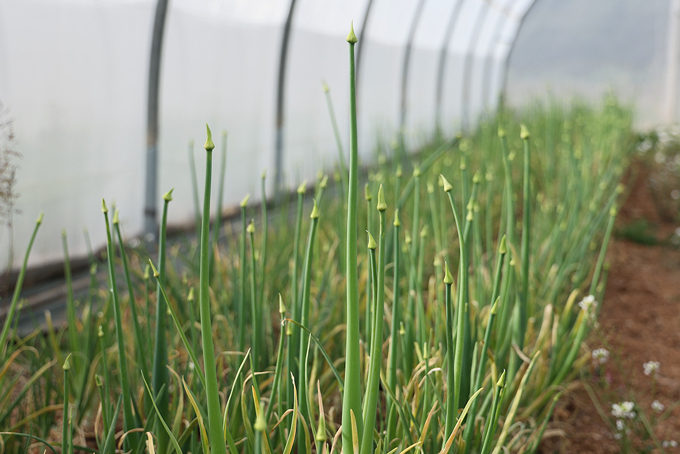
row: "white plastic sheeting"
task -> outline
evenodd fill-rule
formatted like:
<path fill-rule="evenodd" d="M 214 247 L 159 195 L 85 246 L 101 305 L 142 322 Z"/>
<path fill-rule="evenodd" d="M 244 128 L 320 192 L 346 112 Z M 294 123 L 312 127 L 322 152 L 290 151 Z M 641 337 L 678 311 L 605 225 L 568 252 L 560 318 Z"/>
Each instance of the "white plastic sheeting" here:
<path fill-rule="evenodd" d="M 19 264 L 36 216 L 43 209 L 46 215 L 29 263 L 33 266 L 62 259 L 60 232 L 65 228 L 73 257 L 86 254 L 82 228 L 88 229 L 94 248 L 104 245 L 105 234 L 100 207 L 102 197 L 120 208 L 121 223 L 127 236 L 141 234 L 143 222 L 146 108 L 148 64 L 155 0 L 3 0 L 0 4 L 0 99 L 11 109 L 17 140 L 16 149 L 23 154 L 18 175 L 19 207 L 23 212 L 15 217 L 15 267 Z M 163 49 L 160 102 L 159 193 L 175 188 L 170 209 L 170 223 L 191 223 L 194 213 L 187 151 L 189 139 L 196 139 L 194 156 L 202 188 L 204 123 L 209 122 L 216 137 L 215 170 L 220 166 L 220 130 L 228 130 L 227 183 L 224 196 L 226 206 L 235 204 L 248 192 L 258 201 L 261 171 L 268 169 L 271 194 L 275 161 L 275 102 L 282 29 L 291 0 L 170 0 Z M 434 131 L 437 72 L 441 49 L 448 37 L 448 49 L 443 80 L 442 127 L 449 134 L 460 129 L 465 112 L 472 123 L 485 108 L 493 108 L 503 81 L 506 58 L 524 13 L 533 0 L 373 0 L 372 7 L 359 52 L 363 52 L 359 76 L 360 156 L 369 160 L 378 138 L 390 140 L 398 133 L 404 56 L 410 32 L 415 25 L 406 88 L 406 140 L 411 145 L 422 142 Z M 289 187 L 314 177 L 316 171 L 336 160 L 337 152 L 320 81 L 328 82 L 342 133 L 348 130 L 348 47 L 345 40 L 352 19 L 358 32 L 362 29 L 368 0 L 297 0 L 286 68 L 283 171 Z M 0 242 L 0 263 L 7 263 L 7 235 Z M 450 36 L 444 33 L 454 11 L 460 15 Z M 414 25 L 413 17 L 422 1 L 422 14 Z"/>

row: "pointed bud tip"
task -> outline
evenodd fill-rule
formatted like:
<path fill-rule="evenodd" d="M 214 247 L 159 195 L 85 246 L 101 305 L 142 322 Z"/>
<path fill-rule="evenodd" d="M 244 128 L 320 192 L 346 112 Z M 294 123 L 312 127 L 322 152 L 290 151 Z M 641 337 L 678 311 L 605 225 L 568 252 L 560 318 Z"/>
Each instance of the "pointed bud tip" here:
<path fill-rule="evenodd" d="M 108 209 L 105 203 L 105 201 L 106 200 L 102 199 L 102 207 L 101 209 L 104 214 L 108 213 Z"/>
<path fill-rule="evenodd" d="M 478 171 L 474 174 L 473 179 L 473 183 L 475 184 L 479 184 L 481 181 L 481 173 Z"/>
<path fill-rule="evenodd" d="M 520 125 L 521 129 L 520 134 L 520 138 L 523 140 L 527 140 L 530 138 L 530 134 L 527 128 L 524 124 L 522 124 Z"/>
<path fill-rule="evenodd" d="M 240 203 L 240 207 L 244 208 L 247 206 L 249 198 L 250 198 L 250 194 L 248 193 L 242 200 Z"/>
<path fill-rule="evenodd" d="M 496 314 L 497 312 L 497 307 L 499 303 L 500 297 L 497 297 L 494 303 L 491 308 L 490 313 L 492 314 Z"/>
<path fill-rule="evenodd" d="M 149 259 L 149 263 L 151 267 L 153 275 L 156 278 L 160 276 L 160 274 L 155 267 L 151 259 Z"/>
<path fill-rule="evenodd" d="M 367 231 L 369 239 L 368 244 L 368 248 L 372 250 L 378 249 L 377 248 L 377 244 L 374 238 L 370 232 L 368 231 Z"/>
<path fill-rule="evenodd" d="M 503 237 L 501 239 L 499 247 L 499 253 L 502 254 L 506 254 L 507 252 L 507 246 L 506 237 L 504 234 Z"/>
<path fill-rule="evenodd" d="M 173 190 L 174 192 L 174 188 L 171 189 L 163 195 L 163 198 L 165 202 L 169 202 L 173 200 L 172 195 Z"/>
<path fill-rule="evenodd" d="M 387 207 L 384 195 L 383 185 L 382 184 L 379 186 L 378 195 L 377 210 L 382 212 L 386 211 Z"/>
<path fill-rule="evenodd" d="M 505 387 L 505 383 L 506 371 L 504 370 L 501 375 L 497 383 L 497 386 L 500 387 Z"/>
<path fill-rule="evenodd" d="M 355 45 L 358 41 L 353 28 L 353 20 L 351 23 L 351 28 L 349 33 L 346 39 L 347 42 L 353 45 L 354 43 Z"/>
<path fill-rule="evenodd" d="M 448 262 L 444 262 L 445 266 L 445 270 L 444 283 L 448 285 L 454 284 L 453 283 L 453 278 L 448 266 Z"/>
<path fill-rule="evenodd" d="M 501 139 L 502 138 L 506 137 L 506 132 L 504 128 L 500 127 L 498 129 L 498 135 Z"/>
<path fill-rule="evenodd" d="M 256 233 L 255 232 L 255 228 L 254 221 L 255 220 L 251 219 L 246 229 L 247 233 L 252 234 Z"/>
<path fill-rule="evenodd" d="M 370 189 L 369 183 L 365 183 L 364 188 L 365 200 L 368 201 L 372 200 L 372 195 Z"/>
<path fill-rule="evenodd" d="M 318 207 L 317 202 L 315 199 L 313 202 L 313 208 L 311 213 L 310 216 L 311 219 L 318 219 L 320 216 L 319 208 Z"/>
<path fill-rule="evenodd" d="M 44 212 L 40 212 L 40 213 L 37 219 L 36 218 L 36 223 L 37 225 L 41 225 L 43 220 Z"/>
<path fill-rule="evenodd" d="M 117 207 L 114 212 L 113 219 L 113 224 L 115 225 L 119 224 L 119 211 Z"/>
<path fill-rule="evenodd" d="M 395 216 L 393 224 L 396 227 L 400 227 L 401 225 L 399 217 L 399 208 L 395 209 L 395 213 L 394 216 Z"/>
<path fill-rule="evenodd" d="M 210 129 L 207 123 L 206 124 L 206 130 L 207 136 L 206 141 L 204 145 L 204 149 L 207 151 L 212 151 L 215 147 L 214 143 L 212 139 L 212 134 Z"/>
<path fill-rule="evenodd" d="M 444 176 L 440 174 L 440 178 L 443 184 L 443 188 L 445 192 L 450 192 L 453 188 L 452 186 Z"/>
<path fill-rule="evenodd" d="M 307 185 L 307 180 L 305 180 L 297 189 L 297 193 L 300 194 L 304 194 L 306 193 Z"/>
<path fill-rule="evenodd" d="M 284 314 L 286 312 L 286 308 L 283 301 L 281 294 L 279 292 L 279 312 L 280 314 Z"/>

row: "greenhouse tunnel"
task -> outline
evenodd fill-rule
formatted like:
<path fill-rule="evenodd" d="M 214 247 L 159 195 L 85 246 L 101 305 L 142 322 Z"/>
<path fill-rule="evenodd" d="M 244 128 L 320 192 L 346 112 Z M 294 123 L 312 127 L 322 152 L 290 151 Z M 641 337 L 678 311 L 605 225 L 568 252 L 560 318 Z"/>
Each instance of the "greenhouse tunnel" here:
<path fill-rule="evenodd" d="M 338 157 L 322 84 L 328 85 L 346 147 L 348 126 L 347 35 L 351 20 L 360 39 L 358 72 L 359 154 L 364 161 L 373 160 L 378 144 L 386 145 L 402 137 L 408 151 L 428 142 L 437 130 L 446 137 L 474 127 L 485 112 L 493 111 L 502 95 L 513 105 L 521 105 L 550 92 L 552 96 L 597 99 L 610 90 L 640 106 L 639 122 L 650 125 L 668 120 L 667 77 L 678 50 L 667 50 L 670 1 L 508 0 L 292 0 L 169 0 L 160 70 L 157 208 L 162 206 L 161 194 L 174 187 L 170 225 L 190 226 L 194 218 L 188 156 L 201 157 L 205 123 L 213 127 L 219 147 L 223 130 L 228 133 L 225 206 L 236 206 L 247 192 L 257 202 L 262 171 L 268 171 L 268 194 L 275 194 L 278 174 L 281 189 L 294 188 L 304 179 L 314 181 L 318 169 L 330 169 Z M 102 197 L 118 206 L 125 236 L 138 237 L 144 233 L 145 153 L 149 56 L 156 0 L 6 0 L 0 3 L 0 99 L 15 130 L 14 148 L 23 155 L 17 162 L 16 208 L 11 235 L 5 226 L 0 243 L 0 263 L 5 269 L 14 240 L 13 267 L 18 267 L 37 215 L 44 209 L 44 222 L 30 258 L 30 269 L 62 261 L 61 233 L 65 229 L 72 258 L 86 256 L 83 229 L 87 229 L 94 250 L 106 243 L 99 210 Z M 285 23 L 290 14 L 291 25 L 285 53 L 281 50 Z"/>

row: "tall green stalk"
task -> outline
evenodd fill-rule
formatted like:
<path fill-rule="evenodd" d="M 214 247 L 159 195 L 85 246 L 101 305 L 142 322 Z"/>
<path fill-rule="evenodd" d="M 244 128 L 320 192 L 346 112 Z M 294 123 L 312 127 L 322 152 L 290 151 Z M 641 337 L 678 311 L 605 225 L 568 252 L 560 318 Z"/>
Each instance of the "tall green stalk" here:
<path fill-rule="evenodd" d="M 246 309 L 246 239 L 247 234 L 246 217 L 247 204 L 251 194 L 247 194 L 240 203 L 241 212 L 242 228 L 239 247 L 239 282 L 238 317 L 238 326 L 240 327 L 238 337 L 238 343 L 239 351 L 244 351 L 245 347 L 245 329 L 246 319 L 245 315 Z"/>
<path fill-rule="evenodd" d="M 316 231 L 320 216 L 316 201 L 314 199 L 314 206 L 310 215 L 311 223 L 307 246 L 303 272 L 302 291 L 300 318 L 301 325 L 310 328 L 310 298 L 312 266 Z M 308 416 L 310 409 L 308 397 L 309 393 L 307 387 L 307 353 L 309 345 L 309 336 L 301 334 L 300 339 L 298 360 L 299 362 L 299 385 L 298 389 L 299 393 L 299 405 L 300 411 L 303 416 Z"/>
<path fill-rule="evenodd" d="M 2 332 L 0 332 L 0 360 L 2 360 L 0 363 L 4 363 L 7 353 L 7 341 L 10 328 L 14 322 L 14 317 L 18 304 L 24 278 L 31 250 L 36 236 L 43 219 L 43 213 L 41 212 L 38 218 L 26 251 L 22 267 L 19 273 L 15 287 L 13 296 L 9 306 L 9 310 L 7 313 L 3 327 Z"/>
<path fill-rule="evenodd" d="M 209 438 L 211 450 L 211 454 L 227 454 L 225 439 L 222 429 L 222 419 L 214 348 L 212 336 L 212 330 L 210 308 L 209 283 L 209 274 L 210 252 L 209 248 L 210 206 L 212 163 L 212 152 L 215 147 L 208 124 L 206 125 L 207 137 L 204 147 L 206 151 L 206 173 L 200 243 L 200 269 L 199 273 L 200 287 L 199 295 L 201 322 L 201 330 L 205 372 Z"/>
<path fill-rule="evenodd" d="M 393 268 L 393 294 L 392 317 L 390 332 L 390 340 L 388 353 L 387 378 L 388 385 L 392 390 L 396 389 L 397 379 L 399 335 L 400 319 L 399 273 L 400 243 L 399 231 L 401 224 L 399 218 L 399 208 L 395 209 L 393 225 L 394 229 L 393 244 L 393 253 L 394 257 Z M 394 437 L 396 429 L 396 412 L 393 407 L 399 404 L 388 396 L 387 401 L 387 408 L 388 422 L 385 449 Z"/>
<path fill-rule="evenodd" d="M 379 394 L 380 373 L 382 361 L 383 329 L 385 289 L 385 267 L 386 245 L 386 219 L 385 212 L 387 208 L 382 184 L 378 192 L 378 201 L 376 207 L 379 213 L 380 230 L 379 237 L 379 250 L 377 270 L 377 296 L 374 301 L 373 314 L 373 321 L 370 358 L 369 365 L 369 376 L 365 396 L 363 412 L 363 417 L 365 425 L 361 442 L 361 454 L 373 454 L 373 435 L 377 417 L 376 413 Z"/>
<path fill-rule="evenodd" d="M 291 299 L 292 305 L 291 307 L 292 319 L 299 323 L 300 321 L 300 302 L 298 301 L 299 293 L 298 275 L 299 271 L 299 248 L 303 211 L 303 205 L 307 182 L 305 180 L 297 189 L 297 209 L 296 216 L 295 233 L 293 249 L 293 267 L 291 279 L 291 287 L 292 292 Z M 295 353 L 299 350 L 301 331 L 295 324 L 290 324 L 289 327 L 292 332 L 289 338 L 289 345 L 287 355 L 287 365 L 289 373 L 294 373 L 297 369 L 295 362 Z M 294 390 L 292 381 L 288 381 L 287 398 L 288 404 L 292 403 Z"/>
<path fill-rule="evenodd" d="M 520 349 L 523 349 L 525 333 L 527 328 L 527 315 L 529 308 L 529 262 L 530 258 L 529 254 L 531 231 L 531 199 L 530 176 L 530 151 L 529 142 L 530 136 L 529 131 L 522 124 L 520 136 L 523 142 L 524 147 L 523 202 L 523 214 L 522 231 L 521 250 L 522 282 L 520 303 L 518 304 L 519 310 L 519 321 L 517 334 L 515 341 Z"/>
<path fill-rule="evenodd" d="M 116 335 L 118 347 L 119 367 L 120 380 L 123 401 L 124 431 L 130 431 L 136 427 L 132 406 L 132 398 L 130 385 L 128 379 L 128 370 L 121 311 L 116 280 L 114 257 L 115 253 L 108 216 L 108 209 L 102 198 L 102 210 L 105 220 L 107 239 L 107 253 L 110 289 L 112 297 L 112 302 L 115 321 Z M 137 433 L 132 432 L 125 440 L 129 450 L 137 445 L 139 437 Z"/>
<path fill-rule="evenodd" d="M 67 309 L 68 331 L 69 340 L 72 351 L 80 350 L 80 345 L 78 341 L 78 334 L 76 324 L 76 316 L 71 273 L 70 260 L 67 241 L 66 230 L 62 230 L 62 239 L 64 255 L 64 275 L 67 287 Z"/>
<path fill-rule="evenodd" d="M 118 240 L 119 249 L 121 256 L 126 282 L 128 288 L 129 300 L 133 325 L 135 346 L 137 359 L 145 379 L 148 379 L 149 375 L 148 369 L 146 361 L 148 352 L 145 347 L 146 345 L 143 340 L 142 333 L 137 314 L 136 304 L 127 256 L 125 250 L 122 234 L 120 229 L 119 214 L 118 208 L 116 209 L 113 218 L 113 224 Z"/>
<path fill-rule="evenodd" d="M 157 397 L 163 387 L 166 391 L 157 398 L 156 402 L 160 417 L 157 421 L 156 428 L 156 434 L 158 442 L 158 454 L 166 454 L 169 444 L 169 439 L 160 419 L 168 420 L 169 414 L 169 394 L 168 390 L 170 385 L 168 368 L 167 315 L 167 306 L 169 302 L 164 299 L 160 283 L 165 283 L 166 275 L 166 239 L 168 207 L 172 197 L 172 189 L 163 195 L 164 205 L 159 234 L 159 248 L 158 267 L 159 275 L 156 294 L 157 303 L 156 314 L 156 321 L 155 346 L 153 362 L 152 387 L 154 393 Z M 209 209 L 203 213 L 209 217 Z M 131 294 L 131 304 L 135 303 Z"/>
<path fill-rule="evenodd" d="M 250 309 L 251 313 L 251 325 L 252 329 L 251 348 L 251 355 L 252 361 L 257 371 L 261 371 L 264 367 L 265 359 L 262 349 L 264 345 L 264 339 L 262 335 L 263 321 L 261 311 L 256 294 L 256 277 L 257 268 L 255 262 L 255 250 L 254 237 L 255 229 L 254 220 L 251 220 L 246 229 L 250 240 L 250 277 L 251 299 Z"/>
<path fill-rule="evenodd" d="M 353 452 L 352 420 L 355 421 L 358 441 L 362 439 L 363 427 L 361 400 L 360 353 L 359 346 L 360 335 L 359 328 L 359 301 L 357 261 L 357 210 L 358 176 L 358 151 L 356 105 L 355 54 L 355 45 L 358 41 L 352 26 L 351 30 L 347 38 L 349 44 L 350 66 L 350 156 L 347 213 L 346 258 L 346 321 L 347 329 L 346 333 L 345 386 L 343 395 L 342 418 L 342 442 L 343 452 L 348 454 Z"/>

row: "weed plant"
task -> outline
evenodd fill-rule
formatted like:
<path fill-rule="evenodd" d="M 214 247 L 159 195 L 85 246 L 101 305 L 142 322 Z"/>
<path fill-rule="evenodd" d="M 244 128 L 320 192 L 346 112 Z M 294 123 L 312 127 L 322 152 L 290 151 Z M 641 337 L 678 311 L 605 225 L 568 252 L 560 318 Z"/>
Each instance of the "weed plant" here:
<path fill-rule="evenodd" d="M 68 327 L 53 327 L 47 314 L 47 335 L 16 336 L 20 281 L 0 338 L 0 421 L 3 452 L 18 454 L 33 449 L 61 452 L 204 453 L 393 453 L 397 452 L 462 453 L 536 452 L 559 394 L 589 358 L 580 346 L 596 317 L 607 277 L 604 255 L 613 226 L 621 180 L 631 153 L 631 111 L 610 98 L 600 107 L 535 104 L 518 112 L 504 108 L 483 119 L 472 135 L 434 141 L 410 156 L 378 148 L 377 166 L 361 173 L 358 162 L 354 75 L 354 32 L 348 36 L 350 55 L 350 146 L 348 156 L 338 149 L 346 173 L 326 192 L 327 178 L 321 174 L 310 205 L 305 203 L 306 184 L 301 185 L 293 202 L 284 200 L 275 212 L 257 214 L 243 199 L 241 230 L 218 224 L 227 239 L 216 242 L 218 231 L 210 232 L 211 180 L 214 145 L 208 128 L 204 159 L 205 181 L 198 242 L 166 242 L 166 212 L 172 209 L 171 192 L 166 194 L 157 254 L 125 247 L 115 213 L 112 230 L 103 204 L 108 243 L 107 258 L 108 280 L 99 281 L 93 268 L 91 291 L 83 301 L 72 301 Z M 361 175 L 366 175 L 365 204 L 358 201 Z M 291 226 L 288 208 L 297 212 Z"/>

